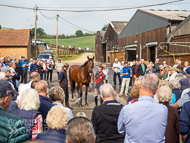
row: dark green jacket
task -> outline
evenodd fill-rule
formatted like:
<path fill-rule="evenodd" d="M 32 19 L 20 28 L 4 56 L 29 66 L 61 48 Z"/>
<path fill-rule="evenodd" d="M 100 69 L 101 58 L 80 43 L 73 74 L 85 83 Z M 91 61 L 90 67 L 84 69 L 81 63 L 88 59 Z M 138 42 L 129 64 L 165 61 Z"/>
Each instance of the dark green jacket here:
<path fill-rule="evenodd" d="M 26 128 L 24 124 L 23 120 L 22 120 L 18 117 L 12 114 L 7 112 L 0 106 L 0 143 L 21 143 L 27 141 L 29 138 L 27 133 L 26 135 Z"/>

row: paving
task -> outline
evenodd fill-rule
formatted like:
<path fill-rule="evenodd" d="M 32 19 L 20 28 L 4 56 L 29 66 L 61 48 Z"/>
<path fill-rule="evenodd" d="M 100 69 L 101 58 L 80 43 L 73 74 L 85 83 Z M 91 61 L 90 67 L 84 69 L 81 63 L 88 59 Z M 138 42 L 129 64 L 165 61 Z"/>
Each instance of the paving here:
<path fill-rule="evenodd" d="M 83 91 L 82 102 L 83 106 L 81 107 L 79 107 L 79 100 L 77 92 L 74 93 L 74 102 L 71 101 L 72 98 L 70 86 L 70 82 L 69 85 L 69 97 L 70 105 L 73 109 L 72 111 L 74 116 L 76 116 L 77 113 L 81 111 L 86 113 L 86 114 L 89 119 L 91 119 L 91 115 L 94 107 L 95 107 L 94 98 L 94 93 L 91 87 L 91 91 L 89 92 L 88 93 L 87 99 L 89 106 L 84 106 L 85 104 L 84 98 L 85 96 L 85 86 L 83 86 Z M 92 57 L 92 53 L 86 53 L 80 57 L 71 61 L 68 61 L 69 66 L 74 65 L 81 65 L 87 60 L 87 56 Z M 58 79 L 56 70 L 54 70 L 53 73 L 53 80 L 54 81 L 50 82 L 50 87 L 55 86 L 59 86 L 58 81 Z M 108 82 L 113 85 L 113 71 L 110 66 L 109 68 L 108 66 L 109 70 L 109 77 Z M 125 105 L 127 100 L 125 96 L 121 97 L 122 98 L 117 97 L 117 99 L 121 104 Z M 117 81 L 117 85 L 115 89 L 116 94 L 118 95 L 120 90 L 119 83 L 118 79 Z M 95 66 L 93 70 L 95 74 L 97 71 L 97 69 L 100 64 L 101 63 L 95 62 L 94 64 Z M 67 73 L 68 77 L 69 75 L 68 70 Z M 99 98 L 99 103 L 97 104 L 100 104 L 100 100 Z M 65 63 L 66 63 L 66 61 L 62 62 Z"/>

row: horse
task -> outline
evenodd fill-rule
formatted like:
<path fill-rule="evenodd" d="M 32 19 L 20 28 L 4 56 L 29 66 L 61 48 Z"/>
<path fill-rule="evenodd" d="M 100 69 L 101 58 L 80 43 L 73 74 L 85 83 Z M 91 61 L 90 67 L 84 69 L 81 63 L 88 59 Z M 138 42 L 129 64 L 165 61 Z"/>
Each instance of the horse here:
<path fill-rule="evenodd" d="M 69 77 L 71 89 L 72 95 L 72 101 L 74 101 L 73 96 L 73 92 L 75 88 L 75 81 L 77 84 L 77 90 L 79 94 L 80 100 L 79 108 L 80 107 L 82 107 L 82 86 L 85 85 L 86 85 L 85 100 L 85 106 L 88 106 L 87 99 L 87 93 L 89 85 L 91 78 L 90 79 L 90 74 L 93 74 L 94 60 L 94 56 L 93 58 L 89 58 L 87 55 L 87 59 L 89 59 L 82 65 L 81 66 L 77 65 L 72 65 L 69 70 Z"/>

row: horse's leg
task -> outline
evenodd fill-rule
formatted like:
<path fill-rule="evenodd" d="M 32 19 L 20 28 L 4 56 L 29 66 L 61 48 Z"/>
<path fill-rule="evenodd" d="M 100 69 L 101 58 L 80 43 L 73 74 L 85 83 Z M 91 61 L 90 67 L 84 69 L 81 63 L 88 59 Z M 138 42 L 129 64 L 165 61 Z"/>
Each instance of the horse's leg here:
<path fill-rule="evenodd" d="M 89 106 L 87 100 L 87 96 L 89 84 L 86 85 L 85 100 L 85 106 Z"/>
<path fill-rule="evenodd" d="M 73 94 L 75 83 L 72 79 L 70 79 L 70 83 L 72 96 L 72 100 L 70 101 L 74 102 Z"/>
<path fill-rule="evenodd" d="M 77 88 L 78 98 L 80 98 L 79 89 L 79 84 L 77 84 Z"/>
<path fill-rule="evenodd" d="M 80 104 L 79 102 L 79 107 L 82 107 L 82 83 L 79 83 L 80 93 L 80 101 L 79 99 Z"/>

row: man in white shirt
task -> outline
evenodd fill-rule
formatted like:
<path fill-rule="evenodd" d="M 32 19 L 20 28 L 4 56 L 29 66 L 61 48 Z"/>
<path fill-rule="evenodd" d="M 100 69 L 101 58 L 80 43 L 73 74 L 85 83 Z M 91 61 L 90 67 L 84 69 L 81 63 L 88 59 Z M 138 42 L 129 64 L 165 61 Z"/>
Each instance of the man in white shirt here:
<path fill-rule="evenodd" d="M 31 85 L 33 81 L 40 81 L 40 74 L 36 72 L 32 72 L 30 75 L 30 82 L 26 84 L 24 84 L 21 88 L 19 92 L 19 96 L 16 98 L 20 100 L 20 97 L 24 91 L 32 87 L 31 86 Z"/>
<path fill-rule="evenodd" d="M 53 71 L 54 61 L 52 60 L 52 56 L 49 56 L 49 60 L 47 60 L 47 70 L 48 68 L 47 77 L 47 81 L 49 78 L 49 73 L 50 75 L 50 82 L 52 82 L 52 75 Z"/>
<path fill-rule="evenodd" d="M 121 82 L 120 73 L 120 68 L 121 64 L 118 60 L 117 58 L 116 58 L 112 68 L 112 70 L 114 70 L 113 80 L 114 82 L 114 88 L 116 85 L 116 75 L 118 75 L 119 83 L 120 87 L 121 86 Z"/>

